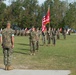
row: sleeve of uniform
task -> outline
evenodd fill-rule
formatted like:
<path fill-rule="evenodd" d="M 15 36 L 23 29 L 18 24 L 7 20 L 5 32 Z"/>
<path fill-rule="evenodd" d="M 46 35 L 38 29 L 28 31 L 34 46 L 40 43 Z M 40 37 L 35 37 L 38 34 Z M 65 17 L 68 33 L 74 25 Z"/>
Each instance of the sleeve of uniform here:
<path fill-rule="evenodd" d="M 11 35 L 14 36 L 14 33 Z"/>
<path fill-rule="evenodd" d="M 12 30 L 12 36 L 14 36 L 14 30 Z"/>
<path fill-rule="evenodd" d="M 1 38 L 2 34 L 0 34 L 0 36 Z"/>
<path fill-rule="evenodd" d="M 2 31 L 0 34 L 0 38 L 2 35 Z"/>

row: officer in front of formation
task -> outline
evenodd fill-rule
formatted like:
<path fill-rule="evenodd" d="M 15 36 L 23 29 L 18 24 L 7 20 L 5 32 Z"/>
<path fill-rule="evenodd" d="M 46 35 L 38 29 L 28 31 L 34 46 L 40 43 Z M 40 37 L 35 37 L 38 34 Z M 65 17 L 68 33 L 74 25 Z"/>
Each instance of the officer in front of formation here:
<path fill-rule="evenodd" d="M 30 49 L 31 55 L 35 55 L 36 45 L 36 37 L 37 39 L 35 29 L 33 26 L 32 29 L 30 31 L 30 38 L 29 36 L 30 42 Z"/>
<path fill-rule="evenodd" d="M 39 46 L 40 34 L 39 28 L 36 28 L 36 50 L 38 51 L 39 50 Z"/>
<path fill-rule="evenodd" d="M 10 28 L 11 26 L 10 20 L 9 22 L 8 20 L 6 28 L 1 32 L 0 37 L 0 42 L 2 46 L 3 50 L 4 60 L 5 70 L 11 70 L 14 69 L 10 66 L 12 65 L 11 62 L 12 55 L 14 46 L 14 31 Z"/>
<path fill-rule="evenodd" d="M 47 45 L 47 27 L 45 31 L 42 31 L 42 39 L 43 45 Z"/>

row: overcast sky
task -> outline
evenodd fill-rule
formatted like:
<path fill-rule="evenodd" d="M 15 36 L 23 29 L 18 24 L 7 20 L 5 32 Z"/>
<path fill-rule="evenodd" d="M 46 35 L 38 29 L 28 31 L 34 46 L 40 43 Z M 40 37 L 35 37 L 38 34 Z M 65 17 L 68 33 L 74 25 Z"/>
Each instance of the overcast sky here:
<path fill-rule="evenodd" d="M 38 0 L 39 2 L 39 4 L 41 4 L 46 0 Z M 68 0 L 68 2 L 72 2 L 76 1 L 76 0 Z M 67 1 L 65 0 L 60 0 L 63 1 Z"/>
<path fill-rule="evenodd" d="M 39 4 L 41 4 L 46 0 L 38 0 L 39 2 Z M 9 4 L 9 0 L 5 1 L 6 4 L 8 5 Z M 73 2 L 76 1 L 76 0 L 68 0 L 69 2 Z M 67 0 L 60 0 L 62 1 L 66 1 Z"/>
<path fill-rule="evenodd" d="M 46 0 L 38 0 L 39 2 L 39 4 L 41 4 Z"/>
<path fill-rule="evenodd" d="M 41 4 L 46 0 L 38 0 L 39 2 L 39 4 Z M 7 1 L 3 1 L 8 5 L 9 4 L 9 0 L 5 0 Z"/>

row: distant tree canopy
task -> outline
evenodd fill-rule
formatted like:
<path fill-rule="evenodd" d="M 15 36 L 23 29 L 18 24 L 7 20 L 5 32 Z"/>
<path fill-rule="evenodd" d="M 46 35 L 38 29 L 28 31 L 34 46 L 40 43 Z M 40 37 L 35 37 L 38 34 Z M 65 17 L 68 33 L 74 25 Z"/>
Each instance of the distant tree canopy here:
<path fill-rule="evenodd" d="M 72 28 L 75 28 L 76 30 L 76 24 L 75 26 L 76 22 L 76 2 L 68 4 L 66 1 L 54 0 L 45 0 L 45 2 L 41 5 L 39 5 L 38 0 L 9 0 L 11 1 L 11 5 L 7 6 L 5 6 L 7 5 L 3 3 L 3 0 L 0 0 L 0 28 L 4 28 L 7 21 L 10 20 L 12 23 L 13 24 L 17 25 L 22 28 L 26 28 L 27 27 L 29 28 L 33 26 L 37 27 L 41 27 L 42 23 L 42 18 L 45 13 L 46 15 L 46 13 L 48 9 L 48 4 L 50 7 L 50 11 L 51 13 L 50 18 L 51 16 L 50 21 L 50 26 L 58 28 L 59 27 L 63 27 L 67 25 L 68 26 Z"/>

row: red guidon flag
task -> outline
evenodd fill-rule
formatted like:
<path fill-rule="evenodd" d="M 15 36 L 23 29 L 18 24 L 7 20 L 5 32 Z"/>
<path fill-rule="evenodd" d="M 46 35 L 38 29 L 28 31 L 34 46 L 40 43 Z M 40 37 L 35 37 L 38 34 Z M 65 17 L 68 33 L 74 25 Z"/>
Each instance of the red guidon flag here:
<path fill-rule="evenodd" d="M 48 11 L 45 18 L 46 18 L 46 24 L 50 23 L 50 9 L 48 7 Z"/>
<path fill-rule="evenodd" d="M 46 22 L 45 15 L 42 20 L 42 31 L 44 32 L 46 29 Z"/>
<path fill-rule="evenodd" d="M 48 11 L 46 15 L 46 17 L 45 15 L 42 19 L 42 31 L 44 32 L 46 29 L 46 24 L 50 23 L 50 9 L 48 9 Z"/>

